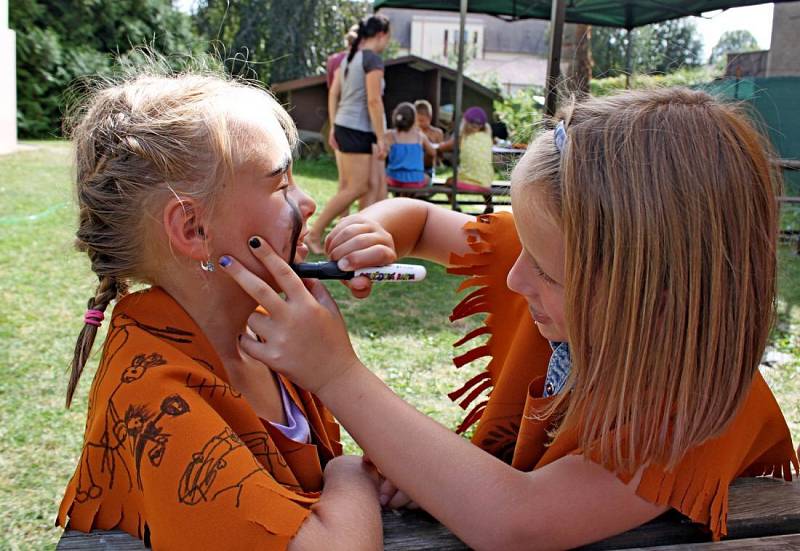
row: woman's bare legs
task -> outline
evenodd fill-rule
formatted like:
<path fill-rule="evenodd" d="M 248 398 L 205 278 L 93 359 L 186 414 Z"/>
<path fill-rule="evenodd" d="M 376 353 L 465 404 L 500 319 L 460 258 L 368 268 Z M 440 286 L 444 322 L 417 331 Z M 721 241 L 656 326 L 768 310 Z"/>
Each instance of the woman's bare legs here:
<path fill-rule="evenodd" d="M 345 184 L 345 178 L 341 159 L 342 153 L 337 149 L 334 150 L 338 177 L 338 187 L 337 192 L 341 192 L 344 188 Z"/>
<path fill-rule="evenodd" d="M 323 251 L 322 242 L 322 234 L 335 217 L 344 212 L 355 201 L 361 198 L 369 192 L 369 182 L 371 165 L 370 161 L 371 157 L 369 154 L 340 153 L 341 161 L 341 168 L 343 175 L 343 187 L 328 201 L 323 210 L 316 219 L 307 237 L 306 242 L 312 252 L 318 254 Z"/>
<path fill-rule="evenodd" d="M 385 172 L 385 159 L 379 159 L 377 151 L 377 146 L 373 144 L 373 152 L 370 159 L 370 170 L 369 189 L 368 193 L 359 200 L 359 210 L 363 210 L 372 204 L 387 198 L 387 188 Z"/>

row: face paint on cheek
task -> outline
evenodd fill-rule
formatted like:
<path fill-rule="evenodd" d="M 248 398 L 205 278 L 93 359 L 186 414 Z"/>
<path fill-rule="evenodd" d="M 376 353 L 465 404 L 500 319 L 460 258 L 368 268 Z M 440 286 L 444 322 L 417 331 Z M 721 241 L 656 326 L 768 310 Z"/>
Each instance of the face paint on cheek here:
<path fill-rule="evenodd" d="M 298 205 L 289 197 L 287 189 L 284 189 L 284 197 L 291 210 L 292 220 L 292 229 L 290 247 L 290 253 L 288 259 L 289 264 L 294 263 L 295 255 L 296 255 L 297 243 L 303 224 L 302 217 Z"/>

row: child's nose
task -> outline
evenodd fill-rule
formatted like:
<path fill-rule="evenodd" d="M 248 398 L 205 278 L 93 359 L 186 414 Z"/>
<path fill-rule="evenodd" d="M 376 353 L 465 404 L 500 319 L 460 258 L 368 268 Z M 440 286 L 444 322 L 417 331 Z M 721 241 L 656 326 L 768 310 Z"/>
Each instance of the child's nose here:
<path fill-rule="evenodd" d="M 316 209 L 316 203 L 310 196 L 298 188 L 294 188 L 297 194 L 295 198 L 296 203 L 304 219 L 307 219 L 312 216 Z"/>

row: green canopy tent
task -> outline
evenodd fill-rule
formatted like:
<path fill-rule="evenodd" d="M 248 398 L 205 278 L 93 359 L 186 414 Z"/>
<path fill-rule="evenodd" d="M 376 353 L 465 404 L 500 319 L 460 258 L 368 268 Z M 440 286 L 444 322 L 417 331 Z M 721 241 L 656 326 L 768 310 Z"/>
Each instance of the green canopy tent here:
<path fill-rule="evenodd" d="M 488 14 L 511 20 L 527 18 L 547 19 L 551 21 L 550 47 L 546 82 L 545 111 L 549 116 L 555 113 L 557 100 L 556 85 L 558 81 L 563 27 L 565 22 L 625 28 L 629 31 L 635 27 L 720 9 L 768 3 L 762 0 L 543 0 L 374 0 L 374 10 L 386 7 L 456 11 L 460 13 L 460 28 L 454 121 L 459 121 L 461 116 L 464 56 L 464 38 L 467 12 Z M 459 125 L 455 123 L 454 150 L 454 183 L 458 177 Z M 455 189 L 452 195 L 452 208 L 457 209 Z M 772 0 L 778 2 L 792 0 Z"/>

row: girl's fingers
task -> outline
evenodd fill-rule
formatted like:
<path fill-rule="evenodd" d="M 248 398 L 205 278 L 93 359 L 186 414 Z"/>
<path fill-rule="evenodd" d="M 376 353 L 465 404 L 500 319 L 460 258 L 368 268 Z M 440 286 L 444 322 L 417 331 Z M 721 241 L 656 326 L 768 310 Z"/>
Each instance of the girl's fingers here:
<path fill-rule="evenodd" d="M 362 299 L 367 297 L 371 293 L 372 283 L 366 276 L 360 276 L 348 281 L 344 280 L 342 282 L 350 291 L 355 298 Z"/>
<path fill-rule="evenodd" d="M 354 247 L 338 257 L 338 265 L 340 269 L 349 271 L 374 266 L 383 266 L 391 263 L 397 261 L 397 256 L 393 248 L 387 246 L 382 244 L 378 244 L 362 248 Z M 332 258 L 337 258 L 333 255 Z"/>
<path fill-rule="evenodd" d="M 276 312 L 285 304 L 281 296 L 265 282 L 246 268 L 234 258 L 228 255 L 224 255 L 219 258 L 218 263 L 230 277 L 232 277 L 253 299 L 270 312 Z"/>
<path fill-rule="evenodd" d="M 307 291 L 301 279 L 291 268 L 282 257 L 275 252 L 266 240 L 257 236 L 254 236 L 249 239 L 248 244 L 253 255 L 259 259 L 273 277 L 280 288 L 284 293 L 288 301 L 294 299 L 296 300 L 307 296 Z"/>
<path fill-rule="evenodd" d="M 265 335 L 267 335 L 271 333 L 269 325 L 270 321 L 270 316 L 258 312 L 254 312 L 249 317 L 247 321 L 247 325 L 254 334 L 255 339 L 258 343 L 260 338 L 263 339 Z"/>
<path fill-rule="evenodd" d="M 371 229 L 368 225 L 359 220 L 358 215 L 346 217 L 338 224 L 331 231 L 327 236 L 325 241 L 326 249 L 332 249 L 350 239 L 360 233 L 366 233 Z"/>

